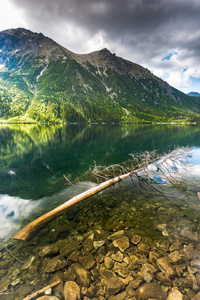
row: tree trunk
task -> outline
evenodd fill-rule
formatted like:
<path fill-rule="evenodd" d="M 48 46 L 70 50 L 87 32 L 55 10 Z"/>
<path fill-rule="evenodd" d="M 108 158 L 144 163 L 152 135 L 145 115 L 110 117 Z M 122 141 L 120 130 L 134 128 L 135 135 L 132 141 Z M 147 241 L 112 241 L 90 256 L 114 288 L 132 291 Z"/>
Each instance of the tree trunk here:
<path fill-rule="evenodd" d="M 67 210 L 67 208 L 68 208 L 77 203 L 92 196 L 93 195 L 98 193 L 110 186 L 130 176 L 134 173 L 138 172 L 138 170 L 124 174 L 106 181 L 88 190 L 74 197 L 68 201 L 49 212 L 43 215 L 37 219 L 30 223 L 13 236 L 14 239 L 25 240 L 23 241 L 33 238 L 37 231 L 53 219 L 57 217 Z"/>

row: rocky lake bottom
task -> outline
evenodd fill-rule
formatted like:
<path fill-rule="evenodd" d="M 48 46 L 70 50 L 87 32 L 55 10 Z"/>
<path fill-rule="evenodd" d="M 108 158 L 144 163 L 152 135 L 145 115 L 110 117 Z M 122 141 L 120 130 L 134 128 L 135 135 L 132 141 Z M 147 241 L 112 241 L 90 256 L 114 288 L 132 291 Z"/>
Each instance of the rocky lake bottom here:
<path fill-rule="evenodd" d="M 124 300 L 128 299 L 137 300 L 200 300 L 200 232 L 199 228 L 200 214 L 198 210 L 199 201 L 198 197 L 190 199 L 190 190 L 188 195 L 169 187 L 166 195 L 163 190 L 159 192 L 146 186 L 136 186 L 127 180 L 125 183 L 118 184 L 111 188 L 76 205 L 38 232 L 36 236 L 28 242 L 9 239 L 0 245 L 0 300 L 20 300 L 24 299 L 57 300 L 80 300 L 98 300 Z"/>

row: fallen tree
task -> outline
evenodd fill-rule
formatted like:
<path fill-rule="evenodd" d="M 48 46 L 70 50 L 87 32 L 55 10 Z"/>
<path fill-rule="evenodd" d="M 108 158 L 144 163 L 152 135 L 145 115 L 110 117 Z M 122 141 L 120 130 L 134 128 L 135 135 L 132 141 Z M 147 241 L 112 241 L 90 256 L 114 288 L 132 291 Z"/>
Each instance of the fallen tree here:
<path fill-rule="evenodd" d="M 100 192 L 110 186 L 128 177 L 137 172 L 139 171 L 137 170 L 132 172 L 131 172 L 106 181 L 82 193 L 74 197 L 68 201 L 42 216 L 30 223 L 21 230 L 16 234 L 13 237 L 14 239 L 25 240 L 31 239 L 40 228 L 41 228 L 49 222 L 56 217 L 57 217 L 67 210 L 67 209 L 75 204 L 96 194 Z"/>
<path fill-rule="evenodd" d="M 72 198 L 66 202 L 30 223 L 13 236 L 14 239 L 23 240 L 29 240 L 36 234 L 38 230 L 45 226 L 49 222 L 63 213 L 70 207 L 78 203 L 83 200 L 88 198 L 98 193 L 124 179 L 130 177 L 135 173 L 139 179 L 145 177 L 149 180 L 151 180 L 146 170 L 149 165 L 153 163 L 161 175 L 165 175 L 161 167 L 161 163 L 157 163 L 161 156 L 157 155 L 155 151 L 151 152 L 145 152 L 138 159 L 138 156 L 134 155 L 128 164 L 120 165 L 114 165 L 107 167 L 97 167 L 96 164 L 92 170 L 92 174 L 99 180 L 107 180 L 100 183 L 96 186 Z M 170 154 L 164 159 L 162 159 L 162 164 L 167 171 L 166 166 L 169 166 L 169 160 L 172 164 L 177 163 L 177 154 L 176 156 L 176 160 L 174 160 L 174 154 Z M 178 185 L 180 184 L 180 180 L 178 180 L 173 176 L 171 171 L 168 170 L 166 177 L 169 182 Z M 186 148 L 178 155 L 181 157 L 183 151 L 187 153 Z M 108 178 L 111 177 L 111 179 Z"/>

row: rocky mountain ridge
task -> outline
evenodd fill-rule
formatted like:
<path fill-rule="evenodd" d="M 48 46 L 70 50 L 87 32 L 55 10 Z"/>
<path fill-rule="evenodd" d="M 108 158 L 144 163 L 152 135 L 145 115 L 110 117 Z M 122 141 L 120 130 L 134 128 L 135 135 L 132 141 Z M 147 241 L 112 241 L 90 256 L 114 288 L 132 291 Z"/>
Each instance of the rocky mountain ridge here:
<path fill-rule="evenodd" d="M 196 92 L 191 92 L 186 95 L 192 96 L 199 97 L 200 97 L 200 93 Z"/>
<path fill-rule="evenodd" d="M 43 122 L 126 122 L 144 122 L 176 120 L 180 116 L 185 120 L 197 120 L 200 116 L 200 107 L 199 99 L 185 95 L 154 75 L 148 70 L 139 65 L 119 57 L 112 53 L 107 48 L 87 54 L 76 54 L 58 44 L 41 33 L 35 33 L 22 28 L 0 31 L 0 119 L 24 122 L 34 121 Z"/>

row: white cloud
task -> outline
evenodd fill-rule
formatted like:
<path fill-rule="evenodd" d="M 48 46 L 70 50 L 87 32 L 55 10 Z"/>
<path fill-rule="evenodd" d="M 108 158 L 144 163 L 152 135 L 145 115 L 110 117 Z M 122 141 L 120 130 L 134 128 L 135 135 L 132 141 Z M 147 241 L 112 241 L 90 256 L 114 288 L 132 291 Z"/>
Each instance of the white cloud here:
<path fill-rule="evenodd" d="M 91 37 L 87 42 L 87 50 L 88 48 L 89 52 L 92 52 L 95 48 L 100 50 L 101 49 L 110 47 L 109 46 L 109 45 L 107 41 L 105 40 L 107 40 L 106 35 L 106 33 L 102 31 L 97 32 L 93 37 Z"/>
<path fill-rule="evenodd" d="M 174 54 L 168 59 L 163 60 L 163 57 L 159 56 L 155 57 L 148 66 L 149 68 L 152 64 L 154 67 L 152 71 L 155 75 L 165 80 L 172 86 L 183 91 L 183 92 L 187 93 L 194 90 L 200 91 L 200 87 L 197 86 L 194 81 L 194 78 L 200 78 L 200 63 L 192 54 L 190 50 L 186 49 L 169 49 L 167 53 Z M 165 58 L 168 55 L 164 55 Z"/>
<path fill-rule="evenodd" d="M 23 9 L 17 7 L 12 5 L 8 0 L 0 0 L 0 29 L 1 31 L 4 30 L 17 27 L 27 27 L 27 25 L 24 19 L 23 13 Z"/>

